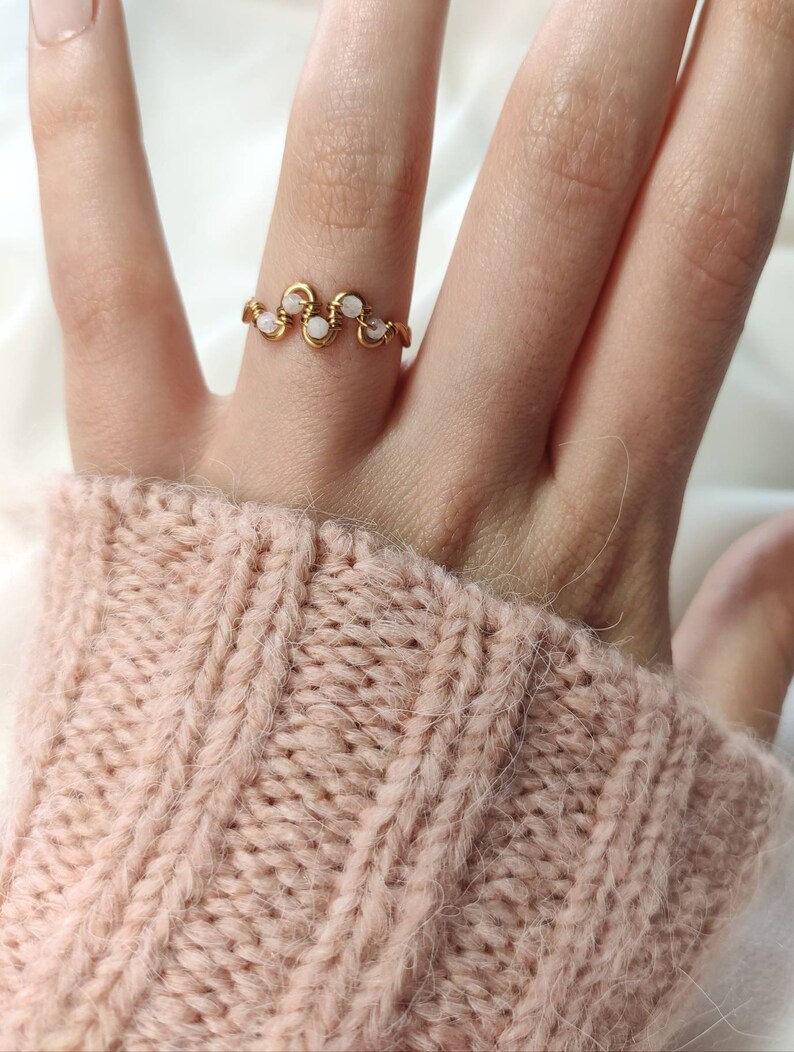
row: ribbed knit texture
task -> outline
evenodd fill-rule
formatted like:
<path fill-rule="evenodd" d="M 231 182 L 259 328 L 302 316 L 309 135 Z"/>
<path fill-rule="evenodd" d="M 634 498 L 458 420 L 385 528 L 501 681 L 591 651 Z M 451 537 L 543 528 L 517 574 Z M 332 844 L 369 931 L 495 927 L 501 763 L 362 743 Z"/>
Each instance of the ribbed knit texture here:
<path fill-rule="evenodd" d="M 642 670 L 545 610 L 501 601 L 409 553 L 393 550 L 365 532 L 165 484 L 71 479 L 52 498 L 43 618 L 20 714 L 20 757 L 0 879 L 0 1048 L 28 1050 L 360 1050 L 502 1052 L 664 1047 L 665 1023 L 717 931 L 748 897 L 781 802 L 786 778 L 762 748 L 717 724 L 666 677 Z"/>

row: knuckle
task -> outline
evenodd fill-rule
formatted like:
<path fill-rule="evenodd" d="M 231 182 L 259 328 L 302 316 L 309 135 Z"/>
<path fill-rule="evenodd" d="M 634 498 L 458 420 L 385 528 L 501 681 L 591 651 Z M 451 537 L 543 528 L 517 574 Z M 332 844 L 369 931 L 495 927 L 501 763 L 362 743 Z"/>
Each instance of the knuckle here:
<path fill-rule="evenodd" d="M 539 534 L 538 543 L 542 551 L 534 557 L 543 564 L 548 598 L 559 612 L 582 620 L 596 630 L 619 638 L 636 628 L 665 592 L 660 580 L 666 572 L 672 533 L 668 523 L 643 513 L 635 502 L 621 500 L 619 488 L 614 486 L 609 500 L 591 502 L 583 508 L 580 488 L 567 492 L 563 486 L 556 485 L 554 499 L 554 531 Z"/>
<path fill-rule="evenodd" d="M 336 113 L 321 121 L 314 121 L 303 131 L 294 147 L 296 166 L 301 174 L 296 207 L 301 218 L 316 222 L 341 234 L 365 230 L 399 230 L 407 221 L 411 221 L 420 192 L 422 176 L 416 145 L 395 143 L 385 127 L 357 111 Z"/>
<path fill-rule="evenodd" d="M 421 534 L 416 545 L 425 555 L 454 572 L 464 569 L 479 545 L 493 497 L 487 485 L 478 475 L 458 471 L 453 473 L 443 473 L 423 480 L 421 506 L 423 510 L 421 518 Z"/>
<path fill-rule="evenodd" d="M 110 360 L 115 357 L 120 345 L 118 315 L 114 307 L 101 299 L 85 295 L 81 300 L 71 303 L 69 310 L 61 312 L 61 323 L 65 344 L 70 356 L 82 362 L 95 364 Z"/>
<path fill-rule="evenodd" d="M 794 6 L 790 0 L 734 0 L 735 4 L 736 17 L 743 23 L 748 24 L 753 29 L 771 33 L 785 42 L 794 42 Z"/>
<path fill-rule="evenodd" d="M 92 93 L 78 93 L 49 91 L 31 93 L 30 107 L 31 113 L 31 122 L 35 143 L 40 146 L 66 137 L 91 136 L 104 121 L 104 109 L 100 100 Z"/>
<path fill-rule="evenodd" d="M 545 540 L 549 550 L 549 585 L 553 591 L 572 588 L 579 594 L 587 593 L 589 603 L 597 597 L 606 598 L 614 592 L 616 581 L 620 576 L 625 546 L 621 535 L 623 531 L 618 511 L 606 503 L 587 508 L 587 515 L 576 500 L 561 492 L 556 495 L 563 512 L 559 521 L 566 523 L 564 529 Z"/>
<path fill-rule="evenodd" d="M 518 90 L 519 104 L 529 97 L 529 103 L 524 116 L 523 148 L 530 166 L 541 171 L 566 196 L 573 191 L 577 197 L 613 198 L 621 194 L 636 175 L 644 153 L 642 129 L 619 76 L 607 72 L 578 69 L 557 74 L 539 88 L 536 81 Z"/>
<path fill-rule="evenodd" d="M 705 172 L 694 174 L 684 173 L 670 186 L 669 197 L 671 208 L 668 227 L 672 245 L 687 264 L 687 279 L 694 281 L 696 293 L 724 290 L 732 295 L 751 292 L 775 235 L 779 211 L 775 194 L 771 193 L 769 181 L 756 173 L 750 174 L 745 168 L 727 172 L 717 180 Z"/>
<path fill-rule="evenodd" d="M 53 275 L 53 284 L 63 336 L 70 353 L 83 360 L 95 362 L 107 360 L 115 356 L 122 344 L 122 320 L 136 317 L 142 303 L 151 304 L 151 310 L 157 311 L 161 293 L 139 270 L 94 262 L 88 265 L 64 266 L 62 275 Z"/>

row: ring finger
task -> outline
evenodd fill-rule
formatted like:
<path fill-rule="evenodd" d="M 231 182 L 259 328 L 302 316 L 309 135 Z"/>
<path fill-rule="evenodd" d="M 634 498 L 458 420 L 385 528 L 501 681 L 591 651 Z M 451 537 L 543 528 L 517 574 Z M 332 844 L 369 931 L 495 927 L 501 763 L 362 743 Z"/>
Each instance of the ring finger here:
<path fill-rule="evenodd" d="M 274 311 L 289 284 L 309 282 L 324 305 L 340 291 L 355 290 L 365 297 L 377 317 L 398 322 L 407 321 L 430 151 L 438 70 L 448 0 L 403 0 L 398 4 L 372 0 L 326 0 L 296 96 L 288 132 L 281 177 L 257 289 L 257 299 Z M 293 331 L 282 341 L 271 343 L 250 327 L 233 417 L 269 460 L 277 477 L 280 463 L 293 480 L 297 470 L 309 490 L 362 455 L 376 439 L 390 407 L 399 370 L 401 343 L 397 337 L 384 347 L 363 348 L 356 339 L 356 323 L 348 320 L 328 350 L 313 350 Z M 279 478 L 273 478 L 274 497 L 279 497 Z"/>

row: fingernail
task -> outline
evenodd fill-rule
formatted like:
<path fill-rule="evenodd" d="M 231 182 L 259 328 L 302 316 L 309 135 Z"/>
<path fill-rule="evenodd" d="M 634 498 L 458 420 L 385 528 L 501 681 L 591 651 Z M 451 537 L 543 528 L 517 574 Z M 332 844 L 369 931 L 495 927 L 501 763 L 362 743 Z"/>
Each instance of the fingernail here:
<path fill-rule="evenodd" d="M 40 44 L 47 46 L 63 42 L 76 36 L 85 30 L 93 20 L 93 0 L 31 0 L 32 19 L 36 37 Z"/>

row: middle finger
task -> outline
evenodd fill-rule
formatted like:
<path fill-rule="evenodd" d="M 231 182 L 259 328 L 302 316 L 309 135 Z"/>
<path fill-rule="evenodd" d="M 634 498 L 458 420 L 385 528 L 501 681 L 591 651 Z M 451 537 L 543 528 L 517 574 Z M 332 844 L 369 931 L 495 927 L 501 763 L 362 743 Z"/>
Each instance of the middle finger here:
<path fill-rule="evenodd" d="M 434 435 L 442 435 L 471 476 L 471 464 L 490 485 L 532 479 L 545 451 L 548 428 L 558 394 L 591 316 L 632 203 L 662 131 L 694 7 L 694 0 L 564 0 L 554 6 L 511 90 L 470 205 L 410 389 L 417 410 L 408 416 L 421 435 L 408 439 L 435 458 Z"/>

